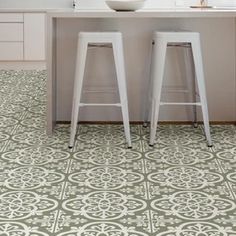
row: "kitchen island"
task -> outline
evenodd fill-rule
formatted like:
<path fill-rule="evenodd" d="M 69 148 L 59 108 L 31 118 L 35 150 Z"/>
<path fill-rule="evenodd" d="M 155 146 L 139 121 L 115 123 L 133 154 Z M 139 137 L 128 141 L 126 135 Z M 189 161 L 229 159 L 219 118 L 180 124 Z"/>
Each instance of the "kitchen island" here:
<path fill-rule="evenodd" d="M 130 116 L 130 121 L 141 121 L 144 109 L 144 101 L 147 94 L 151 49 L 151 38 L 153 30 L 176 30 L 180 29 L 198 31 L 201 35 L 208 103 L 211 121 L 223 121 L 232 122 L 236 121 L 235 52 L 235 25 L 236 9 L 208 9 L 175 8 L 171 9 L 164 9 L 142 10 L 135 12 L 117 12 L 110 10 L 75 10 L 71 9 L 50 11 L 47 12 L 47 95 L 47 134 L 52 133 L 56 121 L 69 121 L 70 117 L 76 53 L 77 36 L 79 31 L 108 31 L 115 30 L 123 32 L 125 55 L 128 93 Z M 90 79 L 85 84 L 85 88 L 93 86 L 99 92 L 93 96 L 90 90 L 84 96 L 87 101 L 94 99 L 102 102 L 106 99 L 116 99 L 116 95 L 108 92 L 114 90 L 114 68 L 111 50 L 107 49 L 98 49 L 90 51 L 87 62 L 86 78 Z M 183 89 L 186 75 L 183 71 L 184 67 L 182 52 L 170 49 L 166 66 L 167 86 Z M 119 110 L 84 108 L 80 116 L 80 120 L 101 121 L 117 121 L 122 119 Z M 171 107 L 161 110 L 161 119 L 171 121 L 186 120 L 190 117 L 188 110 Z M 185 95 L 167 94 L 170 100 L 184 99 Z M 201 119 L 201 113 L 198 118 Z"/>

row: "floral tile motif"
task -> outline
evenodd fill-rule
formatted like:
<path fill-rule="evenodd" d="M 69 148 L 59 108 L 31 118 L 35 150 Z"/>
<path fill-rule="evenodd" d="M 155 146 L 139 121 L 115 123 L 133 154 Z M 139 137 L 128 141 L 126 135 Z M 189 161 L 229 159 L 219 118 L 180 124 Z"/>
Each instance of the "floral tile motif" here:
<path fill-rule="evenodd" d="M 46 71 L 0 71 L 0 236 L 19 236 L 236 236 L 236 128 L 230 125 L 216 125 L 211 127 L 214 148 L 207 148 L 202 125 L 196 128 L 185 125 L 158 125 L 157 136 L 154 147 L 148 147 L 149 129 L 140 125 L 131 125 L 133 148 L 127 150 L 122 125 L 79 125 L 75 146 L 72 151 L 68 149 L 69 131 L 69 125 L 58 125 L 52 137 L 48 137 L 45 132 L 45 115 L 46 93 L 45 89 Z"/>

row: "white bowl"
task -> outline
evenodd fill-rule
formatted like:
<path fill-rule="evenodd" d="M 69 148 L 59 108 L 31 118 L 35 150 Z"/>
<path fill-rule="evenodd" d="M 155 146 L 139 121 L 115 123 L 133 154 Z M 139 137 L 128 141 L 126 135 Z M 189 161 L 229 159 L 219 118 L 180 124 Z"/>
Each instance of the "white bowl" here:
<path fill-rule="evenodd" d="M 140 9 L 144 6 L 145 0 L 108 0 L 104 2 L 112 9 L 118 11 L 134 11 Z"/>

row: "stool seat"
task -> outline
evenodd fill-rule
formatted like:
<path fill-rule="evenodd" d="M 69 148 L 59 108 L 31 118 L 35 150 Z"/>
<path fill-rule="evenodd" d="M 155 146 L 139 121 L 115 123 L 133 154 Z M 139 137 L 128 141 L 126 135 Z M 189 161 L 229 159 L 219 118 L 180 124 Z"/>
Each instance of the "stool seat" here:
<path fill-rule="evenodd" d="M 158 39 L 166 40 L 170 43 L 175 43 L 173 42 L 180 43 L 182 42 L 185 43 L 189 42 L 198 38 L 200 38 L 200 36 L 199 32 L 185 31 L 157 31 L 153 33 L 153 38 Z"/>
<path fill-rule="evenodd" d="M 69 147 L 72 148 L 74 144 L 74 140 L 75 138 L 79 112 L 79 108 L 85 106 L 110 106 L 121 107 L 125 133 L 126 138 L 129 148 L 131 148 L 131 142 L 129 121 L 128 106 L 127 94 L 126 81 L 124 61 L 123 49 L 122 34 L 119 32 L 81 32 L 78 34 L 77 53 L 76 66 L 74 83 L 74 87 L 72 107 L 71 129 Z M 101 45 L 103 46 L 110 43 L 113 50 L 117 79 L 120 102 L 118 103 L 80 103 L 81 98 L 82 88 L 84 76 L 85 66 L 86 62 L 87 50 L 89 46 L 95 47 Z"/>
<path fill-rule="evenodd" d="M 196 123 L 196 106 L 200 106 L 202 110 L 204 126 L 205 133 L 208 144 L 208 146 L 212 146 L 212 142 L 210 134 L 209 120 L 204 77 L 201 49 L 200 42 L 200 35 L 198 32 L 182 31 L 158 31 L 153 33 L 152 65 L 151 66 L 151 81 L 149 84 L 149 88 L 151 95 L 151 113 L 150 142 L 150 146 L 153 146 L 156 133 L 157 125 L 159 114 L 159 110 L 161 105 L 187 105 L 194 106 L 194 120 Z M 200 102 L 196 102 L 196 97 L 194 102 L 165 102 L 161 101 L 161 93 L 163 81 L 166 55 L 167 47 L 170 46 L 176 47 L 177 46 L 190 48 L 192 53 L 191 56 L 191 60 L 193 61 L 194 69 L 195 74 L 192 79 L 194 80 L 194 93 L 196 93 L 195 88 L 195 77 L 198 86 Z M 145 120 L 148 120 L 148 116 L 149 112 L 146 112 Z"/>
<path fill-rule="evenodd" d="M 79 39 L 88 40 L 90 44 L 91 43 L 110 43 L 115 40 L 119 40 L 122 39 L 122 34 L 121 32 L 117 32 L 111 31 L 113 32 L 80 32 L 78 35 L 78 37 Z"/>

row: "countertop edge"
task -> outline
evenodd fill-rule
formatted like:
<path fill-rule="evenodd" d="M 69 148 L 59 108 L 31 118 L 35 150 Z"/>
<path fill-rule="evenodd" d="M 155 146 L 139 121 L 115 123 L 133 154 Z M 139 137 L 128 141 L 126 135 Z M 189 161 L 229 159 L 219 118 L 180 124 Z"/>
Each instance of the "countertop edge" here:
<path fill-rule="evenodd" d="M 74 9 L 70 8 L 66 9 L 68 8 L 0 8 L 0 13 L 28 13 L 33 12 L 31 13 L 43 12 L 45 13 L 50 12 L 56 12 L 60 11 L 60 12 L 72 10 Z"/>
<path fill-rule="evenodd" d="M 228 9 L 213 9 L 215 8 L 207 9 L 196 9 L 185 7 L 187 8 L 170 8 L 148 9 L 144 9 L 133 12 L 132 11 L 122 12 L 117 12 L 113 10 L 106 9 L 102 10 L 88 9 L 83 9 L 79 10 L 71 8 L 0 8 L 0 13 L 31 13 L 29 12 L 36 13 L 47 13 L 48 17 L 69 18 L 73 17 L 92 18 L 100 17 L 109 18 L 139 18 L 152 17 L 156 18 L 161 17 L 216 17 L 236 17 L 236 8 Z"/>
<path fill-rule="evenodd" d="M 227 9 L 229 10 L 221 9 L 202 9 L 182 8 L 184 9 L 176 8 L 170 8 L 168 9 L 144 9 L 134 12 L 130 11 L 124 12 L 119 12 L 111 10 L 75 10 L 73 9 L 48 11 L 48 16 L 54 18 L 70 18 L 74 17 L 89 18 L 97 18 L 95 17 L 102 18 L 100 17 L 107 18 L 149 18 L 168 17 L 172 18 L 187 17 L 193 18 L 198 17 L 236 17 L 236 9 Z"/>

